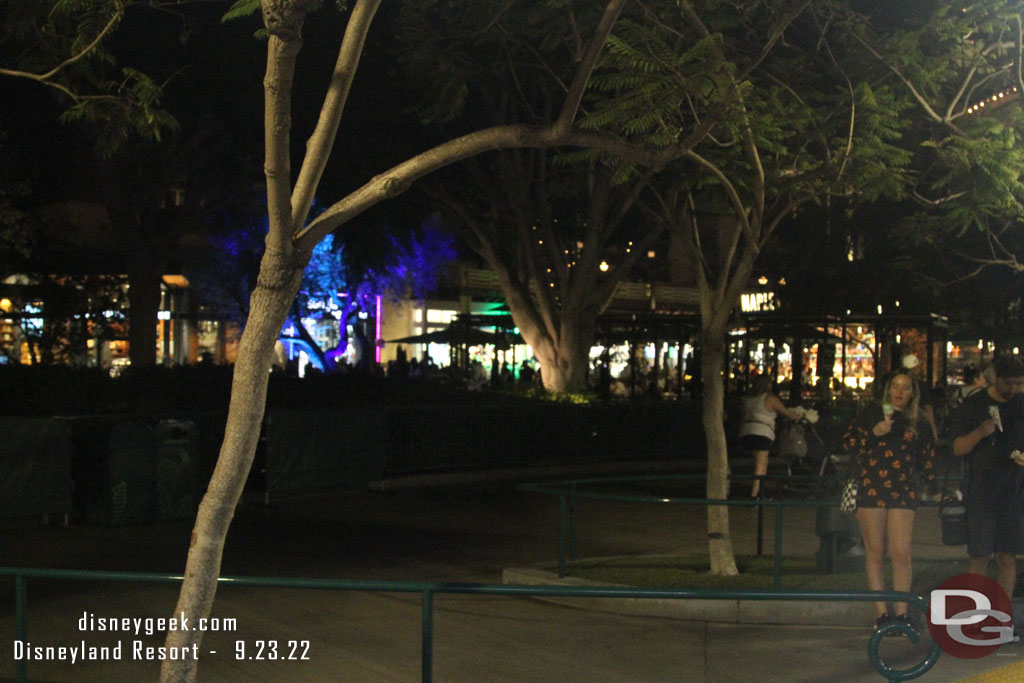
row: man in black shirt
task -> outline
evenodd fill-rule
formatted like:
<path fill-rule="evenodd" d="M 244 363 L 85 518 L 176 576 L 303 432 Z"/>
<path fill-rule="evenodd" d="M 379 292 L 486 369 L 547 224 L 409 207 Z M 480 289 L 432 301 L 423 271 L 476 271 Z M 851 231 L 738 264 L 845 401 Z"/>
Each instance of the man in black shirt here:
<path fill-rule="evenodd" d="M 1016 355 L 998 357 L 993 364 L 996 376 L 995 382 L 986 389 L 969 396 L 954 414 L 952 428 L 954 455 L 967 457 L 966 505 L 969 535 L 968 548 L 969 572 L 985 574 L 993 555 L 996 563 L 996 580 L 1011 598 L 1016 581 L 1016 552 L 1018 531 L 1024 518 L 1024 459 L 1019 461 L 1010 456 L 1015 451 L 1024 451 L 1024 394 L 1020 393 L 1024 383 L 1024 359 Z"/>

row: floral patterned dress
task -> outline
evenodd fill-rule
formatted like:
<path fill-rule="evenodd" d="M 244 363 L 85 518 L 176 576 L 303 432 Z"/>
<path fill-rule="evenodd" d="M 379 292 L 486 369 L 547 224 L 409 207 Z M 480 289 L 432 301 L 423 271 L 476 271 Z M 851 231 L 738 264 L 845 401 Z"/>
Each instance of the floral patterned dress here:
<path fill-rule="evenodd" d="M 929 424 L 921 417 L 914 428 L 896 412 L 892 432 L 881 437 L 875 436 L 871 430 L 883 417 L 881 405 L 875 404 L 862 412 L 847 429 L 842 439 L 842 445 L 851 457 L 851 471 L 859 483 L 857 506 L 867 508 L 915 508 L 919 501 L 917 489 L 922 481 L 932 482 L 935 478 L 935 449 Z"/>

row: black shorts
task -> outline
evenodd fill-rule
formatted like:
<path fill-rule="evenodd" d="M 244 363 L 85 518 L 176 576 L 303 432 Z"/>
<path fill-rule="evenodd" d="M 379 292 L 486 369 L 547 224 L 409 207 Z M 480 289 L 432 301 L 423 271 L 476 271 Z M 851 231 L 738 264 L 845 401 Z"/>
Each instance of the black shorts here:
<path fill-rule="evenodd" d="M 968 555 L 976 557 L 984 557 L 997 553 L 1017 553 L 1018 539 L 1024 519 L 1024 481 L 1018 472 L 1006 471 L 1001 468 L 987 468 L 972 473 L 966 490 L 966 501 L 968 532 Z"/>
<path fill-rule="evenodd" d="M 740 439 L 742 447 L 748 452 L 759 451 L 769 451 L 773 443 L 773 439 L 765 436 L 757 435 L 743 435 Z"/>

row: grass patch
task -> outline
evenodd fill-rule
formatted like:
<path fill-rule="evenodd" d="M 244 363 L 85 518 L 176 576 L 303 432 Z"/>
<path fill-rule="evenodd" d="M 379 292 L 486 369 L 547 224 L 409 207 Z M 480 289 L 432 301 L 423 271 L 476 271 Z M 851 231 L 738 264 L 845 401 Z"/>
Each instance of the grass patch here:
<path fill-rule="evenodd" d="M 665 555 L 653 556 L 613 558 L 575 562 L 567 567 L 568 576 L 601 582 L 648 588 L 772 589 L 774 565 L 772 557 L 741 556 L 736 558 L 740 574 L 732 577 L 710 575 L 708 559 L 698 556 Z M 784 556 L 781 563 L 781 588 L 789 590 L 868 590 L 863 568 L 831 574 L 817 574 L 814 558 Z M 947 578 L 966 571 L 966 560 L 934 559 L 914 560 L 914 579 L 913 592 L 920 594 L 926 593 Z M 886 580 L 891 587 L 891 576 Z"/>

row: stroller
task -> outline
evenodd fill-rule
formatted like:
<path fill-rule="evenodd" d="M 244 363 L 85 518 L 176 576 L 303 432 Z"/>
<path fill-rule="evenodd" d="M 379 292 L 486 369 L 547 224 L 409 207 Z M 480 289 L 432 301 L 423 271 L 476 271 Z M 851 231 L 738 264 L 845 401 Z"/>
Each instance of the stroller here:
<path fill-rule="evenodd" d="M 813 425 L 805 419 L 795 422 L 790 422 L 781 428 L 776 444 L 775 460 L 788 479 L 780 488 L 787 495 L 797 497 L 812 497 L 820 489 L 821 471 L 828 459 L 825 443 Z"/>

